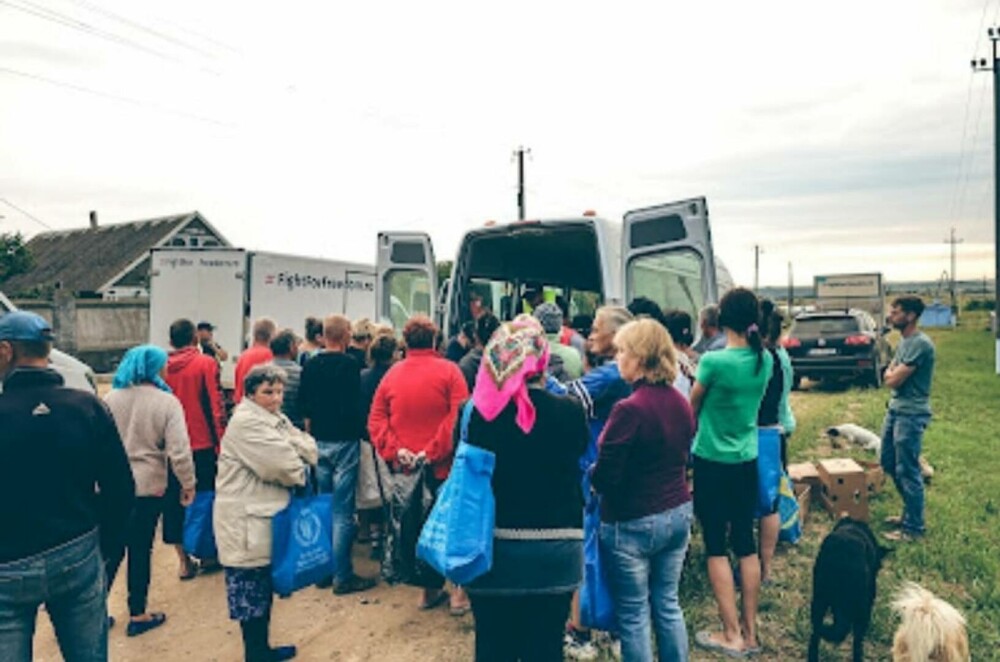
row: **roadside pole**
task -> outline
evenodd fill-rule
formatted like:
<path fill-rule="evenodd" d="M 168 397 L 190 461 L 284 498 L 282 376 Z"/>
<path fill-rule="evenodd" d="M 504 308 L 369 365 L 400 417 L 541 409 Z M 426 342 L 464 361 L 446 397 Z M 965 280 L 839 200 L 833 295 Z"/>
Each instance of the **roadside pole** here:
<path fill-rule="evenodd" d="M 994 109 L 994 189 L 995 206 L 994 210 L 995 252 L 995 300 L 994 313 L 996 317 L 995 328 L 995 372 L 1000 376 L 1000 58 L 998 58 L 998 40 L 1000 40 L 1000 28 L 992 27 L 987 31 L 991 44 L 991 59 L 972 60 L 972 67 L 975 72 L 991 71 L 993 75 Z"/>

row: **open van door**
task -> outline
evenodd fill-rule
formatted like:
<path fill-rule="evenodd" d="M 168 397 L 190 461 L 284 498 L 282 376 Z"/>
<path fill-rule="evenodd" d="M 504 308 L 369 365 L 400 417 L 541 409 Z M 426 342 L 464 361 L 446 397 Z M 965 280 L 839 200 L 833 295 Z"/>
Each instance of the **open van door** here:
<path fill-rule="evenodd" d="M 406 233 L 380 232 L 378 236 L 377 259 L 376 302 L 379 320 L 390 321 L 397 331 L 401 331 L 409 317 L 421 313 L 435 320 L 437 289 L 436 267 L 431 237 L 424 233 Z"/>
<path fill-rule="evenodd" d="M 628 212 L 624 217 L 622 254 L 625 301 L 629 302 L 638 297 L 649 298 L 665 309 L 678 309 L 689 313 L 696 320 L 700 309 L 706 304 L 717 302 L 719 294 L 706 200 L 702 197 Z"/>

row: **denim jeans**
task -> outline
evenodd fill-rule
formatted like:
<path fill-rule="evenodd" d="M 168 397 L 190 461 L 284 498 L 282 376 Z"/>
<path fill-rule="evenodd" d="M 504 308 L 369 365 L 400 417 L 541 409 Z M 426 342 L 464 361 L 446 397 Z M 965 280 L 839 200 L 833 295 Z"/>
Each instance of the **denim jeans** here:
<path fill-rule="evenodd" d="M 930 414 L 902 414 L 889 410 L 886 415 L 882 434 L 881 465 L 887 475 L 892 477 L 904 504 L 902 527 L 904 531 L 913 535 L 921 535 L 925 533 L 924 509 L 924 485 L 919 460 L 921 452 L 923 435 L 931 419 Z"/>
<path fill-rule="evenodd" d="M 99 547 L 98 534 L 95 530 L 70 542 L 30 557 L 0 565 L 0 660 L 7 662 L 30 662 L 33 656 L 32 645 L 38 607 L 44 603 L 52 623 L 65 662 L 106 662 L 108 655 L 108 635 L 105 574 Z"/>
<path fill-rule="evenodd" d="M 623 661 L 628 662 L 653 662 L 653 653 L 650 632 L 651 621 L 655 634 L 659 660 L 664 662 L 688 660 L 688 638 L 683 614 L 678 597 L 678 586 L 689 541 L 693 512 L 692 503 L 688 502 L 668 511 L 629 521 L 601 524 L 600 533 L 601 550 L 605 557 L 620 630 Z"/>
<path fill-rule="evenodd" d="M 357 439 L 352 441 L 318 441 L 319 460 L 316 470 L 317 485 L 320 493 L 333 493 L 333 549 L 335 560 L 335 580 L 338 584 L 349 580 L 354 576 L 351 555 L 354 538 L 355 495 L 359 469 L 360 443 Z"/>

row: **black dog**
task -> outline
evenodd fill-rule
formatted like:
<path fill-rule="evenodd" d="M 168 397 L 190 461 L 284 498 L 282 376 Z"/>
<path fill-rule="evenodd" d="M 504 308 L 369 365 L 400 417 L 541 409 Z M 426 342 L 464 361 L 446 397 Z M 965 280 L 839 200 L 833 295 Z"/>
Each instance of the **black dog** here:
<path fill-rule="evenodd" d="M 876 577 L 888 548 L 880 547 L 868 525 L 862 521 L 845 518 L 840 520 L 823 541 L 814 566 L 813 579 L 813 596 L 811 608 L 812 633 L 809 645 L 808 662 L 817 662 L 820 638 L 838 645 L 853 631 L 853 662 L 863 662 L 863 641 L 870 625 L 873 606 L 876 595 Z M 825 622 L 828 611 L 832 613 L 832 626 Z"/>

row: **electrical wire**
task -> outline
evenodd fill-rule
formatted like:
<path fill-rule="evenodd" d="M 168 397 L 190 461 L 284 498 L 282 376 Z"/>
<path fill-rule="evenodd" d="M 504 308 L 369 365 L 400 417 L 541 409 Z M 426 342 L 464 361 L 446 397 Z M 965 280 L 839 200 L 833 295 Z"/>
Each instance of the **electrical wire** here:
<path fill-rule="evenodd" d="M 0 66 L 0 72 L 10 75 L 32 80 L 94 96 L 146 108 L 167 114 L 229 128 L 237 128 L 234 123 L 224 121 L 156 104 L 142 100 L 106 92 L 62 81 L 31 73 Z"/>
<path fill-rule="evenodd" d="M 0 197 L 0 201 L 19 212 L 48 230 L 54 231 L 53 227 L 35 216 L 16 205 L 5 198 Z"/>

